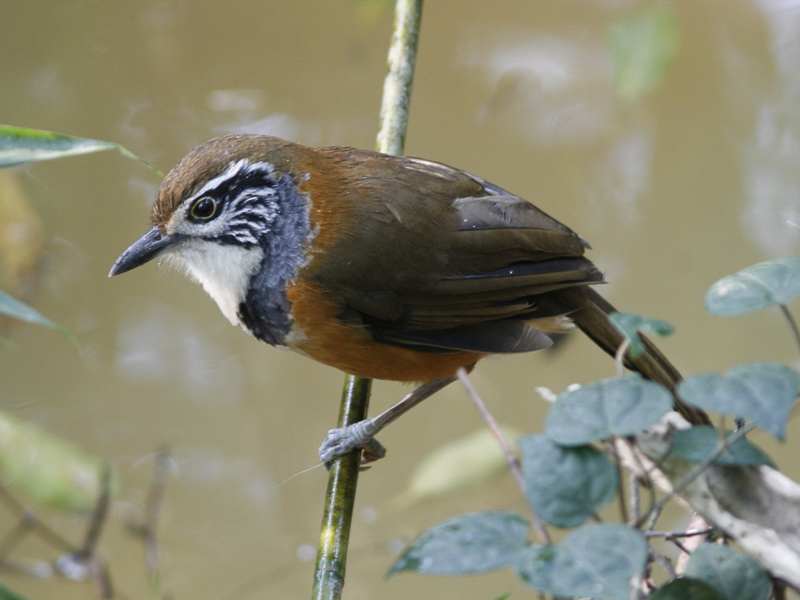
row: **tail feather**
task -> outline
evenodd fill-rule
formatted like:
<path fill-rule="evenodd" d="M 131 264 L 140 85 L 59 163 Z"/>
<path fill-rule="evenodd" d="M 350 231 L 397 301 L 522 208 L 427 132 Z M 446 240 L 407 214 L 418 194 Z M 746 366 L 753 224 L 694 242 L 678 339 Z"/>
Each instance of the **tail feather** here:
<path fill-rule="evenodd" d="M 575 324 L 601 348 L 611 356 L 615 356 L 624 339 L 611 322 L 608 316 L 617 310 L 612 305 L 593 289 L 588 287 L 565 289 L 557 292 L 560 298 L 569 305 L 574 306 L 574 311 L 570 315 Z M 649 339 L 641 337 L 646 350 L 634 359 L 628 352 L 625 357 L 625 366 L 639 373 L 643 376 L 668 388 L 673 394 L 676 410 L 692 424 L 711 424 L 708 416 L 702 411 L 683 404 L 675 394 L 675 389 L 682 377 L 680 373 Z"/>

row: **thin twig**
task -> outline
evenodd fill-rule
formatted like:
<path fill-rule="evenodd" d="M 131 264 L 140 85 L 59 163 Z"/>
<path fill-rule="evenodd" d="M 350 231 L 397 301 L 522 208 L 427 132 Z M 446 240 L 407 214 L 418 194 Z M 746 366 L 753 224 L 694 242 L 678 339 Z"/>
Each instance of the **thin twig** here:
<path fill-rule="evenodd" d="M 630 525 L 639 520 L 640 514 L 641 487 L 637 475 L 633 473 L 629 473 L 628 477 L 630 492 L 630 516 L 631 522 L 625 522 Z"/>
<path fill-rule="evenodd" d="M 781 303 L 779 306 L 789 323 L 793 333 L 795 339 L 800 347 L 800 330 L 787 305 Z"/>
<path fill-rule="evenodd" d="M 150 582 L 158 586 L 160 578 L 160 555 L 156 533 L 157 525 L 159 520 L 161 509 L 171 457 L 171 453 L 169 447 L 162 447 L 156 453 L 145 508 L 144 519 L 141 530 L 145 540 L 146 566 Z"/>
<path fill-rule="evenodd" d="M 617 372 L 618 376 L 623 377 L 625 370 L 624 361 L 624 357 L 631 344 L 629 338 L 624 338 L 616 352 L 614 357 L 617 367 Z"/>
<path fill-rule="evenodd" d="M 31 511 L 25 508 L 8 490 L 4 485 L 0 484 L 0 500 L 4 503 L 12 510 L 17 513 L 25 524 L 29 527 L 32 532 L 36 534 L 45 541 L 62 551 L 71 552 L 76 550 L 75 546 L 65 539 L 44 523 Z"/>
<path fill-rule="evenodd" d="M 32 522 L 30 518 L 31 513 L 25 513 L 22 517 L 16 524 L 4 537 L 0 543 L 0 565 L 4 565 L 10 555 L 13 551 L 29 532 L 32 526 Z"/>
<path fill-rule="evenodd" d="M 672 539 L 693 537 L 701 535 L 707 535 L 713 532 L 713 528 L 709 527 L 701 530 L 681 532 L 655 531 L 643 531 L 642 534 L 647 538 L 663 538 L 667 541 L 672 541 Z"/>
<path fill-rule="evenodd" d="M 488 409 L 486 405 L 469 378 L 466 370 L 462 367 L 457 370 L 457 377 L 478 410 L 483 420 L 498 443 L 500 447 L 510 471 L 516 483 L 523 495 L 526 494 L 526 485 L 522 474 L 520 462 L 514 452 L 510 445 L 503 435 L 498 423 Z"/>
<path fill-rule="evenodd" d="M 711 455 L 691 469 L 683 479 L 674 486 L 671 491 L 664 496 L 654 505 L 649 510 L 647 514 L 640 518 L 636 525 L 638 529 L 650 518 L 651 514 L 655 514 L 661 510 L 672 498 L 680 493 L 719 458 L 733 443 L 754 429 L 755 425 L 751 424 L 733 433 L 720 441 L 716 449 Z"/>
<path fill-rule="evenodd" d="M 100 494 L 96 502 L 89 520 L 89 525 L 82 546 L 77 550 L 61 556 L 56 563 L 56 567 L 61 574 L 73 580 L 82 580 L 89 577 L 93 580 L 101 598 L 108 599 L 113 598 L 113 589 L 109 572 L 106 566 L 100 560 L 95 557 L 95 551 L 99 537 L 107 516 L 111 493 L 111 470 L 108 464 L 102 466 Z"/>
<path fill-rule="evenodd" d="M 635 464 L 638 472 L 643 481 L 643 485 L 647 491 L 649 496 L 649 502 L 651 507 L 655 506 L 656 500 L 655 486 L 650 477 L 649 470 L 642 461 L 642 457 L 636 449 L 632 448 L 630 455 L 631 459 Z M 640 509 L 639 493 L 642 485 L 637 486 L 635 517 L 634 524 L 639 522 L 641 518 Z M 653 520 L 653 524 L 646 529 L 652 529 L 656 520 Z"/>
<path fill-rule="evenodd" d="M 787 600 L 787 595 L 786 591 L 787 587 L 786 585 L 779 581 L 773 580 L 773 594 L 775 600 Z"/>
<path fill-rule="evenodd" d="M 613 439 L 607 445 L 614 456 L 617 475 L 618 490 L 621 518 L 622 522 L 627 524 L 629 520 L 627 508 L 622 463 Z"/>
<path fill-rule="evenodd" d="M 100 494 L 91 515 L 87 532 L 80 550 L 75 554 L 84 559 L 89 559 L 93 557 L 97 542 L 106 518 L 110 501 L 111 475 L 111 470 L 108 464 L 104 464 L 102 469 L 101 478 L 101 487 Z"/>
<path fill-rule="evenodd" d="M 496 420 L 490 412 L 469 378 L 466 370 L 462 367 L 457 370 L 457 377 L 481 415 L 483 420 L 499 444 L 512 475 L 523 495 L 526 495 L 526 487 L 519 460 L 503 435 Z M 534 513 L 534 529 L 541 542 L 547 544 L 551 543 L 550 537 L 545 524 L 538 515 Z"/>
<path fill-rule="evenodd" d="M 653 561 L 663 569 L 667 575 L 669 579 L 674 579 L 677 575 L 675 568 L 669 558 L 651 546 L 649 549 Z"/>

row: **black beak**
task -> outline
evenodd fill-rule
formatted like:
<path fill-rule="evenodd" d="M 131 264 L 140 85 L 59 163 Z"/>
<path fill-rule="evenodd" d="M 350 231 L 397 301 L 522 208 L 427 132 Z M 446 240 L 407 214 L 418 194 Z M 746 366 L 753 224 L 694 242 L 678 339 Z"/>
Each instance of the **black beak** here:
<path fill-rule="evenodd" d="M 109 277 L 130 271 L 173 249 L 185 238 L 180 235 L 167 235 L 161 232 L 157 227 L 153 227 L 143 236 L 129 247 L 114 263 L 109 273 Z"/>

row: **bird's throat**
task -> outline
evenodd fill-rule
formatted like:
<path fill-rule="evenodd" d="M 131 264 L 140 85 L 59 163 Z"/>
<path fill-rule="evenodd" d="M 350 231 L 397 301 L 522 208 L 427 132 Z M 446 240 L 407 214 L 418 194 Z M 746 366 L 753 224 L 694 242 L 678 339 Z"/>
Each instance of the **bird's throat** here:
<path fill-rule="evenodd" d="M 246 297 L 251 277 L 260 268 L 263 258 L 263 250 L 257 247 L 249 248 L 238 246 L 214 244 L 205 242 L 203 248 L 194 248 L 190 245 L 180 250 L 176 257 L 185 268 L 190 277 L 200 283 L 204 289 L 214 300 L 225 317 L 234 325 L 242 325 L 239 315 L 239 307 Z"/>

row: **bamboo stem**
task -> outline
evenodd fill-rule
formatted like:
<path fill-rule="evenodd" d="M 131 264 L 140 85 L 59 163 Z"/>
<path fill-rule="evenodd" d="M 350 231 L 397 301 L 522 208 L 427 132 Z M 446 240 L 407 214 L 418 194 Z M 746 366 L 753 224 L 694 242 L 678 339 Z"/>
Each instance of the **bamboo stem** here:
<path fill-rule="evenodd" d="M 361 451 L 356 450 L 331 461 L 329 478 L 316 561 L 312 600 L 340 600 L 345 579 L 346 558 L 357 484 Z M 395 25 L 388 57 L 388 71 L 385 82 L 380 117 L 381 124 L 377 142 L 377 151 L 400 155 L 404 148 L 422 5 L 422 0 L 396 0 Z M 338 426 L 345 427 L 366 418 L 372 380 L 346 376 Z"/>

